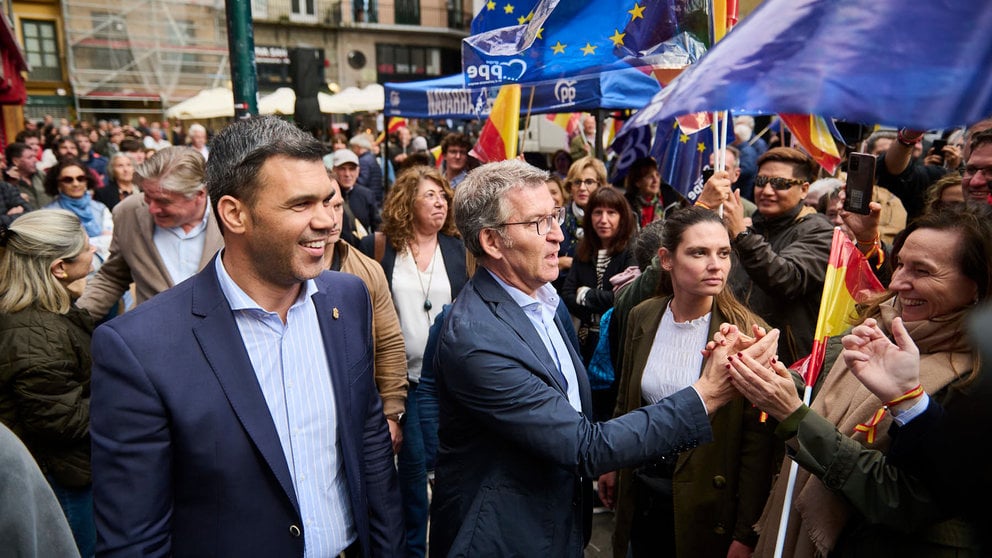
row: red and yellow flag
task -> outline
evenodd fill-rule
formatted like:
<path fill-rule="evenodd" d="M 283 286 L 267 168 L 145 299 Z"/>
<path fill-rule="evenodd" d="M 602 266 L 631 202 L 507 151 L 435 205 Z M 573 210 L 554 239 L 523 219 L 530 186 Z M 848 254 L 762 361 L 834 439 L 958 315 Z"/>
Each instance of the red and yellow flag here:
<path fill-rule="evenodd" d="M 842 333 L 851 326 L 855 318 L 856 304 L 863 302 L 875 294 L 882 292 L 884 288 L 874 274 L 869 263 L 848 237 L 837 227 L 834 232 L 821 301 L 815 331 L 812 351 L 805 364 L 803 375 L 807 385 L 814 385 L 822 367 L 827 339 Z"/>
<path fill-rule="evenodd" d="M 478 142 L 469 153 L 483 163 L 494 162 L 516 158 L 519 132 L 521 89 L 519 84 L 509 84 L 501 87 L 494 103 L 488 119 L 480 133 Z"/>
<path fill-rule="evenodd" d="M 400 117 L 391 117 L 388 122 L 387 131 L 390 134 L 394 133 L 400 128 L 408 126 L 408 122 L 406 118 Z"/>
<path fill-rule="evenodd" d="M 580 119 L 580 113 L 559 113 L 557 114 L 550 114 L 546 115 L 546 119 L 564 129 L 569 137 L 578 130 Z"/>
<path fill-rule="evenodd" d="M 833 174 L 841 160 L 830 126 L 823 117 L 812 115 L 780 114 L 780 118 L 786 124 L 798 143 L 809 153 L 811 157 L 829 173 Z"/>

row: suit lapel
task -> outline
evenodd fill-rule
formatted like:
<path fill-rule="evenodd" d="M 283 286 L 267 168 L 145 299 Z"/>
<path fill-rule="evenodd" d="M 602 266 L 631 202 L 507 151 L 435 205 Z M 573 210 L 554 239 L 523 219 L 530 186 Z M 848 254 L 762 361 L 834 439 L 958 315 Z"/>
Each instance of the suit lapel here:
<path fill-rule="evenodd" d="M 163 279 L 168 288 L 174 287 L 174 283 L 170 274 L 161 257 L 154 240 L 155 224 L 146 204 L 142 203 L 137 213 L 137 221 L 139 229 L 139 233 L 133 241 L 145 244 L 146 252 L 151 260 L 148 263 L 158 271 Z"/>
<path fill-rule="evenodd" d="M 193 314 L 203 319 L 192 329 L 208 364 L 218 380 L 233 410 L 245 431 L 266 462 L 297 511 L 299 507 L 292 480 L 279 437 L 247 352 L 242 342 L 234 316 L 219 285 L 214 268 L 211 264 L 195 276 L 193 292 Z"/>
<path fill-rule="evenodd" d="M 494 311 L 497 317 L 506 323 L 510 328 L 532 352 L 543 368 L 535 371 L 541 372 L 543 376 L 551 381 L 558 390 L 567 396 L 567 391 L 558 378 L 562 376 L 558 370 L 557 366 L 531 322 L 524 312 L 491 275 L 486 269 L 484 273 L 477 272 L 473 281 L 482 299 L 495 306 Z"/>
<path fill-rule="evenodd" d="M 364 345 L 360 348 L 349 347 L 349 332 L 346 327 L 338 326 L 342 322 L 330 319 L 334 308 L 343 305 L 337 298 L 337 294 L 332 291 L 318 278 L 318 292 L 313 297 L 317 317 L 320 328 L 334 394 L 339 436 L 344 455 L 353 455 L 357 448 L 351 448 L 351 438 L 342 434 L 355 431 L 350 424 L 354 418 L 350 393 L 351 378 L 347 376 L 348 370 L 342 369 L 342 363 L 354 362 L 358 359 L 347 358 L 349 351 L 364 350 Z M 354 320 L 346 320 L 344 324 L 356 324 Z M 340 355 L 340 358 L 327 358 L 327 355 Z"/>

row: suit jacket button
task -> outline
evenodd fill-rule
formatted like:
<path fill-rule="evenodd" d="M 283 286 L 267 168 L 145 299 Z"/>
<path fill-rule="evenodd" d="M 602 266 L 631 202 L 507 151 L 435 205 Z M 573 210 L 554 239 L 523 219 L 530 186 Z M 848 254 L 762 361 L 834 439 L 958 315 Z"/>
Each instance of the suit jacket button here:
<path fill-rule="evenodd" d="M 726 478 L 720 475 L 715 475 L 712 480 L 713 486 L 718 489 L 722 489 L 725 488 L 727 483 Z"/>
<path fill-rule="evenodd" d="M 301 536 L 301 532 L 300 528 L 296 525 L 292 525 L 289 527 L 289 531 L 292 537 L 297 538 Z"/>

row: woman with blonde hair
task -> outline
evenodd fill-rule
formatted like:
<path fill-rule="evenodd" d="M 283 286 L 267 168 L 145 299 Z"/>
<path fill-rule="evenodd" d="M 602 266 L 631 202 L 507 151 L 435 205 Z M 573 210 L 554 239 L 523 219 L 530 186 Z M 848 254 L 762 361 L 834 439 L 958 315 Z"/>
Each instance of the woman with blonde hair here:
<path fill-rule="evenodd" d="M 90 272 L 94 251 L 78 217 L 66 210 L 40 210 L 23 215 L 8 228 L 0 226 L 0 268 L 5 270 L 0 279 L 0 420 L 21 438 L 41 467 L 63 508 L 82 556 L 93 556 L 95 546 L 90 459 L 89 410 L 91 362 L 89 346 L 93 325 L 88 313 L 73 306 L 67 286 Z"/>

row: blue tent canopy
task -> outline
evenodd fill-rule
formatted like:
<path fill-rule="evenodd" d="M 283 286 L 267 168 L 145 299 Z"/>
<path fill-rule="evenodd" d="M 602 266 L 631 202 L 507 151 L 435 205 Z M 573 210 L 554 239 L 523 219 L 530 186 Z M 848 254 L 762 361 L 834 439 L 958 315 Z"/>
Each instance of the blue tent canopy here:
<path fill-rule="evenodd" d="M 661 88 L 656 79 L 639 68 L 624 69 L 533 83 L 522 83 L 521 111 L 526 112 L 529 105 L 531 114 L 562 113 L 602 109 L 613 110 L 642 108 Z M 425 81 L 385 84 L 385 114 L 390 117 L 480 119 L 487 117 L 500 87 L 466 87 L 462 73 L 449 76 Z"/>

